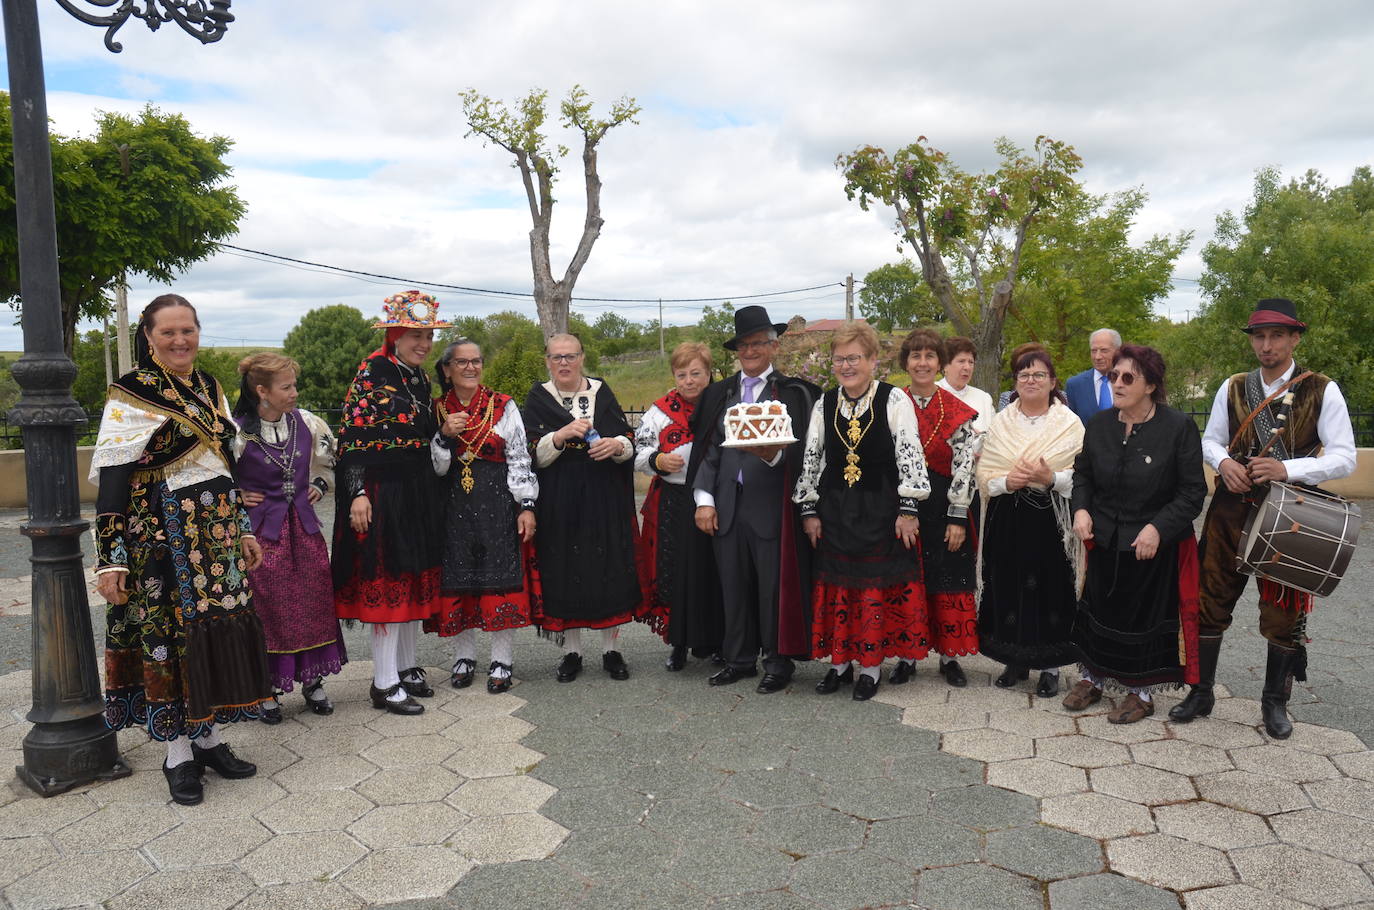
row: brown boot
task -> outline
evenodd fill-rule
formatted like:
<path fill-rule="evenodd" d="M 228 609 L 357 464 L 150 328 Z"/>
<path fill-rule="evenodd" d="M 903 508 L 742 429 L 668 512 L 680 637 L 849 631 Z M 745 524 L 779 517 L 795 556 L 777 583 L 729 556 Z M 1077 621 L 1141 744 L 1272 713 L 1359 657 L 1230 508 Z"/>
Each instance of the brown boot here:
<path fill-rule="evenodd" d="M 1140 698 L 1138 694 L 1132 692 L 1126 696 L 1115 711 L 1108 715 L 1108 721 L 1113 724 L 1129 724 L 1137 722 L 1156 713 L 1153 700 L 1147 702 Z"/>
<path fill-rule="evenodd" d="M 1102 689 L 1095 686 L 1087 679 L 1082 679 L 1074 685 L 1064 699 L 1062 703 L 1065 708 L 1072 711 L 1078 711 L 1083 710 L 1101 700 L 1103 693 Z"/>

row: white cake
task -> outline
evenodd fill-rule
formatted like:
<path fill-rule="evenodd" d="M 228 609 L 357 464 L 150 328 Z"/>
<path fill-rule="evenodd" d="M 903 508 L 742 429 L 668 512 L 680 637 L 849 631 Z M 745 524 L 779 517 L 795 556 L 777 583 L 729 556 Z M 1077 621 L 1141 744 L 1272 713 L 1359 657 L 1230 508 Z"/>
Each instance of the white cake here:
<path fill-rule="evenodd" d="M 723 444 L 727 446 L 745 446 L 778 444 L 795 442 L 790 415 L 782 402 L 773 399 L 755 403 L 739 403 L 728 408 L 725 414 L 725 439 Z"/>

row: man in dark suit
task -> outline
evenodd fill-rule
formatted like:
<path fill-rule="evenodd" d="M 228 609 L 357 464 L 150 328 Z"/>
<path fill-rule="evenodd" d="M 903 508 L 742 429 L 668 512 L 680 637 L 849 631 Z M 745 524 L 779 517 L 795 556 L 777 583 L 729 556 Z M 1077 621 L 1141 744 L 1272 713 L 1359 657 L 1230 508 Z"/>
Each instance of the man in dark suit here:
<path fill-rule="evenodd" d="M 764 694 L 786 689 L 793 674 L 793 656 L 809 657 L 811 639 L 809 549 L 791 493 L 801 467 L 802 443 L 723 448 L 725 409 L 742 402 L 778 400 L 786 404 L 797 440 L 804 439 L 811 410 L 821 390 L 806 381 L 781 375 L 771 366 L 786 324 L 773 324 L 762 306 L 746 306 L 735 313 L 735 335 L 724 346 L 736 352 L 742 370 L 706 388 L 693 416 L 694 444 L 686 481 L 694 490 L 696 525 L 712 538 L 723 589 L 724 637 L 720 651 L 727 665 L 709 679 L 712 686 L 726 685 L 757 674 L 756 658 L 762 653 L 764 674 L 756 690 Z"/>
<path fill-rule="evenodd" d="M 1070 408 L 1084 423 L 1095 414 L 1112 406 L 1112 397 L 1110 384 L 1106 378 L 1114 357 L 1122 343 L 1120 334 L 1113 329 L 1101 328 L 1090 335 L 1090 354 L 1093 366 L 1069 379 L 1064 387 Z"/>

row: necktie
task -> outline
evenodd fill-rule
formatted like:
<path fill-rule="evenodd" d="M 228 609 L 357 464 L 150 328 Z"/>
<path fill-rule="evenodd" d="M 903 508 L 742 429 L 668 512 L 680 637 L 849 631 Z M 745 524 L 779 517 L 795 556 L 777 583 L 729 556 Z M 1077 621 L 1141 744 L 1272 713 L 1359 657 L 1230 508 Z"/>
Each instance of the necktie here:
<path fill-rule="evenodd" d="M 756 401 L 756 396 L 758 388 L 763 382 L 762 377 L 755 377 L 745 376 L 743 379 L 742 400 L 747 403 L 752 403 Z M 743 480 L 742 466 L 737 475 L 737 483 L 742 484 Z"/>
<path fill-rule="evenodd" d="M 1112 407 L 1112 397 L 1110 388 L 1106 376 L 1099 376 L 1099 393 L 1098 400 L 1099 410 L 1105 410 Z"/>

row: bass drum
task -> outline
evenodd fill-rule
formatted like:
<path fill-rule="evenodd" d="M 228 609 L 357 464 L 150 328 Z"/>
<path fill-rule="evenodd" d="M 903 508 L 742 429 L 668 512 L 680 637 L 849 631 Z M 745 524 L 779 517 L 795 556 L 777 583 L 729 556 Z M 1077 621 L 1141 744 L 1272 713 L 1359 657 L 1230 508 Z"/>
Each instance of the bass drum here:
<path fill-rule="evenodd" d="M 1359 506 L 1340 497 L 1316 490 L 1274 481 L 1262 502 L 1252 509 L 1247 519 L 1237 557 L 1237 569 L 1243 573 L 1256 575 L 1317 596 L 1329 596 L 1335 589 L 1348 567 L 1357 543 L 1362 516 Z"/>

